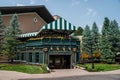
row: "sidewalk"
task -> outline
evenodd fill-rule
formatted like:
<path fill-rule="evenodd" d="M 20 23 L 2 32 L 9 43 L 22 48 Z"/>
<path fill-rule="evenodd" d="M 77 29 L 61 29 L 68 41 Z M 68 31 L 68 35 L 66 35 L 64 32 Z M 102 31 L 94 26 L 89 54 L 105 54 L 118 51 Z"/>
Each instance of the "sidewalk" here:
<path fill-rule="evenodd" d="M 61 77 L 76 76 L 88 75 L 92 75 L 99 74 L 97 75 L 110 74 L 120 74 L 120 70 L 111 71 L 105 72 L 88 72 L 84 70 L 78 69 L 56 69 L 54 70 L 53 71 L 53 72 L 46 74 L 28 74 L 19 72 L 11 71 L 6 71 L 0 70 L 0 80 L 15 80 L 27 78 L 52 78 Z"/>

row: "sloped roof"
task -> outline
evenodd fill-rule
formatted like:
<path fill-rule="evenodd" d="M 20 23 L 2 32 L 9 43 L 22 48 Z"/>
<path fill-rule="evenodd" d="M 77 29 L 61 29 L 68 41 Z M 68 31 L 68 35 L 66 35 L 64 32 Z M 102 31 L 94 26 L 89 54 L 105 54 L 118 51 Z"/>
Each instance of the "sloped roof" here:
<path fill-rule="evenodd" d="M 6 14 L 11 14 L 20 13 L 24 13 L 35 12 L 41 17 L 48 23 L 52 22 L 53 20 L 54 22 L 54 19 L 50 13 L 49 12 L 44 5 L 38 5 L 36 6 L 9 6 L 5 7 L 7 6 L 4 7 L 0 7 L 0 11 L 1 11 L 3 15 Z"/>
<path fill-rule="evenodd" d="M 40 33 L 45 30 L 58 30 L 62 32 L 62 31 L 66 31 L 71 32 L 69 34 L 73 33 L 76 29 L 76 27 L 70 23 L 68 22 L 64 19 L 62 18 L 60 18 L 50 23 L 45 25 L 37 32 L 29 33 L 23 34 L 19 37 L 23 38 L 26 37 L 31 37 L 36 36 Z"/>
<path fill-rule="evenodd" d="M 60 18 L 48 24 L 46 24 L 46 25 L 42 27 L 42 29 L 46 29 L 59 30 L 71 30 L 75 31 L 76 29 L 76 27 L 70 23 L 65 20 L 66 19 Z"/>

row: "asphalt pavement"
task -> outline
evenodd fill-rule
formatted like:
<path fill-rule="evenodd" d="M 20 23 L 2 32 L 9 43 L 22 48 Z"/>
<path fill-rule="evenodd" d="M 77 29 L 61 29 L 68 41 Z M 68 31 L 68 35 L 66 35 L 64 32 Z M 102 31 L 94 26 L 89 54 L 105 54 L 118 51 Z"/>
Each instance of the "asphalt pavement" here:
<path fill-rule="evenodd" d="M 29 79 L 31 78 L 25 79 L 18 79 L 21 80 L 120 80 L 120 74 L 114 74 L 112 75 L 91 75 L 77 76 L 64 77 L 56 78 L 35 78 Z"/>
<path fill-rule="evenodd" d="M 0 80 L 120 80 L 120 70 L 109 71 L 105 72 L 88 72 L 84 70 L 80 69 L 56 69 L 54 70 L 53 71 L 53 72 L 46 74 L 29 74 L 18 72 L 12 71 L 8 71 L 0 70 Z"/>

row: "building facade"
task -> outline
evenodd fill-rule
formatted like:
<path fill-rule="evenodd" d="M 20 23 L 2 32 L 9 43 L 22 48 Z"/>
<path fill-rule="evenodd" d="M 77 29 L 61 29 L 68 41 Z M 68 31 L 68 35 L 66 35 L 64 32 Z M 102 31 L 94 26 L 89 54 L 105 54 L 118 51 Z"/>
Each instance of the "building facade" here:
<path fill-rule="evenodd" d="M 80 59 L 80 44 L 79 39 L 77 39 L 71 36 L 71 35 L 76 29 L 77 28 L 70 23 L 68 22 L 63 18 L 58 16 L 51 16 L 51 15 L 45 7 L 46 6 L 16 6 L 18 7 L 12 6 L 14 7 L 0 7 L 0 9 L 3 15 L 3 19 L 6 26 L 8 26 L 11 17 L 15 12 L 18 15 L 20 24 L 20 28 L 22 31 L 22 33 L 19 37 L 20 42 L 17 48 L 16 60 L 28 62 L 27 63 L 41 64 L 54 65 L 54 68 L 58 68 L 59 69 L 64 68 L 69 69 L 67 68 L 72 68 L 72 65 L 75 64 L 79 63 Z"/>

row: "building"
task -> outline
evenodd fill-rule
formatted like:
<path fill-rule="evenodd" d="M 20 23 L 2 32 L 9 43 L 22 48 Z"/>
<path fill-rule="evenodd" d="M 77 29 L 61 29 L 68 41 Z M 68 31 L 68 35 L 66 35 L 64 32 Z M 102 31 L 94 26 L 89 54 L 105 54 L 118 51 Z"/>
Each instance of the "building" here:
<path fill-rule="evenodd" d="M 63 18 L 58 16 L 54 16 L 54 18 L 45 7 L 45 6 L 40 5 L 42 6 L 20 6 L 4 7 L 0 7 L 0 11 L 2 12 L 3 19 L 6 26 L 9 26 L 9 22 L 11 18 L 14 13 L 18 13 L 17 14 L 19 18 L 20 26 L 21 31 L 22 29 L 22 33 L 19 37 L 20 42 L 21 41 L 17 47 L 17 49 L 16 60 L 28 62 L 27 63 L 41 64 L 45 64 L 50 65 L 48 64 L 54 65 L 54 68 L 59 68 L 57 69 L 66 68 L 72 68 L 72 65 L 75 64 L 79 63 L 80 59 L 80 44 L 79 40 L 71 36 L 71 35 L 76 29 L 77 28 Z"/>

